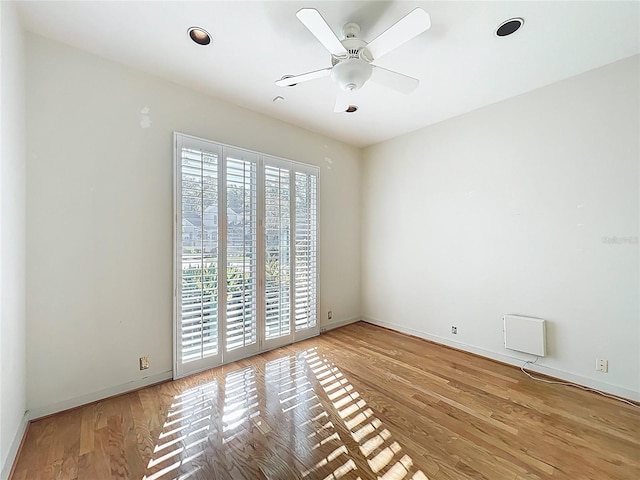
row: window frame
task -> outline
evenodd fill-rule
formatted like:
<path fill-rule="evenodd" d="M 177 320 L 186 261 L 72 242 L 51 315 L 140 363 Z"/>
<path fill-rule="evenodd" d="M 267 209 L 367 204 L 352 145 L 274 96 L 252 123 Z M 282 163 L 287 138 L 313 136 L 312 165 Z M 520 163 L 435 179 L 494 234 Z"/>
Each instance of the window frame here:
<path fill-rule="evenodd" d="M 176 379 L 274 349 L 286 344 L 294 343 L 320 334 L 321 276 L 320 240 L 321 236 L 320 215 L 320 194 L 321 188 L 320 167 L 240 147 L 177 132 L 174 132 L 173 177 L 173 319 L 173 378 Z M 256 243 L 258 268 L 258 307 L 257 312 L 258 346 L 246 355 L 233 355 L 233 350 L 226 353 L 225 342 L 226 317 L 218 315 L 218 360 L 211 365 L 208 357 L 193 361 L 194 368 L 183 368 L 186 363 L 182 363 L 180 343 L 182 334 L 182 300 L 181 296 L 182 280 L 182 167 L 181 148 L 186 141 L 188 146 L 198 148 L 204 151 L 218 152 L 218 218 L 218 269 L 222 268 L 226 263 L 227 230 L 220 215 L 226 219 L 227 206 L 226 195 L 227 182 L 226 173 L 227 168 L 225 150 L 238 150 L 257 156 L 257 208 L 258 222 Z M 266 275 L 265 271 L 266 249 L 265 222 L 265 167 L 275 163 L 289 169 L 292 187 L 290 192 L 291 206 L 290 242 L 289 249 L 291 272 L 290 280 L 291 298 L 290 330 L 291 338 L 284 342 L 266 341 L 265 334 Z M 315 256 L 315 312 L 316 322 L 314 327 L 296 331 L 295 306 L 295 262 L 296 254 L 295 231 L 296 194 L 295 185 L 296 172 L 315 175 L 315 241 L 316 245 Z M 218 291 L 223 280 L 223 276 L 218 273 Z"/>

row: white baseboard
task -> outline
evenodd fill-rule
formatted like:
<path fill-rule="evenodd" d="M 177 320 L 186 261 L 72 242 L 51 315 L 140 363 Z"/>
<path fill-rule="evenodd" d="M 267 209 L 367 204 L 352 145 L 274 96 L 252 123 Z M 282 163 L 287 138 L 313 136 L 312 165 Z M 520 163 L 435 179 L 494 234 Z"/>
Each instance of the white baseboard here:
<path fill-rule="evenodd" d="M 0 480 L 8 480 L 10 474 L 28 425 L 29 421 L 26 412 L 23 416 L 20 424 L 11 445 L 4 465 L 0 473 Z"/>
<path fill-rule="evenodd" d="M 62 411 L 77 407 L 108 398 L 117 395 L 129 392 L 157 383 L 172 379 L 173 371 L 168 371 L 148 376 L 141 379 L 129 382 L 70 399 L 29 410 L 26 413 L 28 420 L 33 420 Z"/>
<path fill-rule="evenodd" d="M 524 362 L 531 358 L 522 358 L 488 350 L 446 338 L 369 317 L 363 317 L 362 320 L 368 323 L 411 335 L 443 345 L 447 346 L 518 367 L 522 366 Z M 527 370 L 554 377 L 569 382 L 635 401 L 640 401 L 640 392 L 609 384 L 561 370 L 537 364 L 538 365 L 528 365 Z"/>
<path fill-rule="evenodd" d="M 173 379 L 173 371 L 166 371 L 134 381 L 104 389 L 77 397 L 36 408 L 27 411 L 26 416 L 28 421 L 34 420 L 42 417 L 104 399 L 113 396 L 142 388 L 149 385 Z M 326 324 L 321 324 L 320 328 L 321 332 L 329 330 L 360 321 L 362 317 L 354 317 Z"/>
<path fill-rule="evenodd" d="M 353 317 L 346 319 L 335 321 L 328 323 L 322 323 L 320 329 L 321 333 L 353 323 L 360 321 L 363 317 L 357 316 L 358 317 Z"/>

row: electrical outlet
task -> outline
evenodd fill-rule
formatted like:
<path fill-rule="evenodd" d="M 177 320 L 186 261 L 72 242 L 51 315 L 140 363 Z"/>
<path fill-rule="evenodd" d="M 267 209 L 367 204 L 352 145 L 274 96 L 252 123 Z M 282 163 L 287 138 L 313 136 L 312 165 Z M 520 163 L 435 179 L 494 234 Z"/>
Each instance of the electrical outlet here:
<path fill-rule="evenodd" d="M 597 358 L 596 361 L 596 370 L 602 372 L 607 373 L 608 371 L 608 360 L 604 359 L 601 359 Z"/>
<path fill-rule="evenodd" d="M 148 356 L 143 356 L 139 358 L 139 369 L 142 370 L 148 369 L 150 365 Z"/>
<path fill-rule="evenodd" d="M 457 326 L 451 326 L 451 333 L 453 334 L 457 334 Z"/>
<path fill-rule="evenodd" d="M 331 320 L 333 315 L 331 310 L 329 310 L 328 313 L 328 320 Z"/>

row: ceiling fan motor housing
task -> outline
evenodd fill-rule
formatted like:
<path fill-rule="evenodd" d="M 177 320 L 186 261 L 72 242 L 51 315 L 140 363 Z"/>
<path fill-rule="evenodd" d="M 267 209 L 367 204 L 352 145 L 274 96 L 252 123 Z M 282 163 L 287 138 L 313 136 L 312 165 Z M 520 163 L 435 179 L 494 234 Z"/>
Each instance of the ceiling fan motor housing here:
<path fill-rule="evenodd" d="M 360 89 L 364 84 L 372 75 L 372 66 L 367 58 L 362 58 L 361 53 L 366 46 L 366 42 L 353 36 L 348 36 L 341 42 L 349 54 L 346 58 L 332 57 L 333 68 L 331 72 L 331 78 L 338 84 L 340 88 L 346 91 L 352 91 Z M 351 35 L 356 34 L 359 30 L 358 24 L 346 24 L 343 33 L 346 33 L 349 26 Z"/>

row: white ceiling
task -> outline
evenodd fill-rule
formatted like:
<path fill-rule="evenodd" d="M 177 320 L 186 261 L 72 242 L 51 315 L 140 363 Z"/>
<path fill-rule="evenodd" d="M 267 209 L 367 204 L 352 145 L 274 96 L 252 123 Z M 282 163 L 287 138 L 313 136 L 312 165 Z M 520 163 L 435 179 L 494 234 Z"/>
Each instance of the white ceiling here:
<path fill-rule="evenodd" d="M 547 1 L 537 2 L 380 1 L 368 2 L 347 1 L 103 2 L 57 2 L 20 2 L 18 9 L 26 29 L 90 52 L 160 76 L 239 105 L 358 146 L 373 144 L 615 61 L 640 52 L 640 2 Z M 371 40 L 418 5 L 431 15 L 432 28 L 379 60 L 376 64 L 421 79 L 418 89 L 409 95 L 400 94 L 369 81 L 358 93 L 359 111 L 353 114 L 332 112 L 337 88 L 328 77 L 289 87 L 276 87 L 273 82 L 286 74 L 298 74 L 331 66 L 329 54 L 294 15 L 301 7 L 317 8 L 337 35 L 345 22 L 360 23 L 362 39 Z M 526 19 L 523 28 L 510 37 L 498 38 L 493 34 L 500 22 L 515 16 Z M 187 28 L 196 25 L 212 33 L 213 43 L 207 47 L 196 45 L 187 36 Z M 285 101 L 271 101 L 280 94 Z"/>

